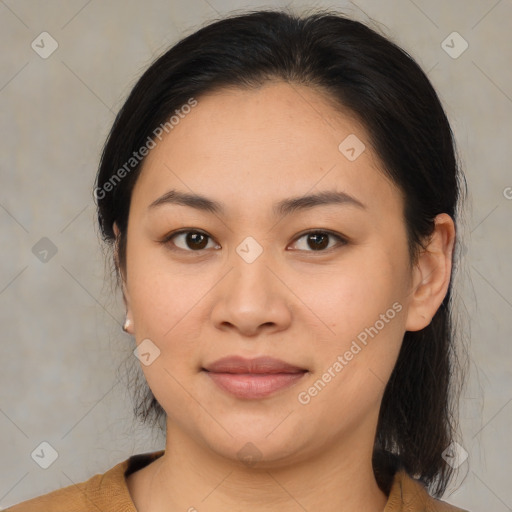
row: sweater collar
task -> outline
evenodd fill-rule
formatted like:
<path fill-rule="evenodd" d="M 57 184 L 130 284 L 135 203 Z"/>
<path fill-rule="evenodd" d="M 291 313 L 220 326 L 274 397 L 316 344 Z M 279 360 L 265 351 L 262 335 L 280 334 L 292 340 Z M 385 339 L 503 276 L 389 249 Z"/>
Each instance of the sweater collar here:
<path fill-rule="evenodd" d="M 431 497 L 422 483 L 409 476 L 403 469 L 393 470 L 392 466 L 379 467 L 379 479 L 384 491 L 389 497 L 383 512 L 422 512 L 426 510 L 434 512 L 468 512 Z M 132 473 L 146 466 L 164 454 L 164 450 L 135 455 L 120 463 L 104 474 L 101 483 L 107 488 L 109 493 L 117 498 L 115 506 L 115 512 L 137 512 L 130 495 L 125 478 Z M 385 487 L 390 487 L 386 491 Z"/>

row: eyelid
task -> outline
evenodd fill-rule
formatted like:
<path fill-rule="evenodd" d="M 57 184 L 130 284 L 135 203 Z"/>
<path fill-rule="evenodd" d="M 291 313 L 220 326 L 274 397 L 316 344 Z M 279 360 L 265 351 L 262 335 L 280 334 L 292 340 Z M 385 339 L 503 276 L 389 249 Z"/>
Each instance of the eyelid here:
<path fill-rule="evenodd" d="M 305 231 L 296 236 L 293 243 L 295 243 L 302 238 L 310 234 L 322 234 L 327 235 L 338 240 L 338 243 L 331 247 L 330 248 L 317 251 L 311 250 L 307 251 L 303 251 L 297 250 L 297 251 L 316 254 L 324 254 L 329 253 L 334 250 L 349 243 L 348 238 L 344 236 L 339 233 L 332 231 L 328 229 L 320 228 L 313 228 Z"/>
<path fill-rule="evenodd" d="M 205 231 L 197 228 L 182 228 L 167 234 L 160 242 L 162 244 L 168 246 L 173 238 L 179 235 L 189 233 L 195 233 L 200 234 L 205 236 L 219 245 L 214 239 L 214 238 Z M 196 250 L 183 249 L 175 246 L 170 248 L 172 250 L 191 253 L 202 254 L 206 249 Z"/>
<path fill-rule="evenodd" d="M 305 252 L 317 254 L 328 253 L 335 249 L 336 249 L 349 243 L 349 239 L 339 233 L 323 228 L 312 228 L 298 234 L 294 239 L 292 245 L 302 238 L 310 234 L 324 234 L 336 239 L 339 242 L 331 248 L 317 251 L 312 250 L 306 251 L 296 250 L 299 252 Z M 183 228 L 172 232 L 164 236 L 160 243 L 167 246 L 171 240 L 178 235 L 192 232 L 204 235 L 205 236 L 219 245 L 212 236 L 207 233 L 207 232 L 197 228 Z M 206 249 L 194 250 L 183 249 L 175 246 L 170 250 L 173 250 L 199 254 L 203 253 Z"/>

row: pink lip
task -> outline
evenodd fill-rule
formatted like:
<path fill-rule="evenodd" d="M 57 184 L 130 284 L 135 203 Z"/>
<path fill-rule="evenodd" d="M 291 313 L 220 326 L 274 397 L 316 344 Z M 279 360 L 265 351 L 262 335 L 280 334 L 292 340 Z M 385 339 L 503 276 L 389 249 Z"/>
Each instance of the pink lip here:
<path fill-rule="evenodd" d="M 307 370 L 291 365 L 280 360 L 264 356 L 249 360 L 239 356 L 221 358 L 203 369 L 216 385 L 238 398 L 253 399 L 263 398 L 290 386 L 303 377 Z"/>

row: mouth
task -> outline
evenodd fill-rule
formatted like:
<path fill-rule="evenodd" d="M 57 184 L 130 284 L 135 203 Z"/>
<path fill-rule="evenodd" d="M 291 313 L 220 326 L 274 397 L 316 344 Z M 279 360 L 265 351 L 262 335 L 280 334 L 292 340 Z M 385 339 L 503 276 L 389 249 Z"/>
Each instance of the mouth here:
<path fill-rule="evenodd" d="M 260 357 L 253 359 L 248 359 L 238 356 L 230 356 L 218 360 L 208 365 L 202 369 L 215 385 L 224 391 L 238 398 L 254 400 L 264 398 L 291 386 L 301 379 L 309 370 L 301 368 L 271 357 Z"/>

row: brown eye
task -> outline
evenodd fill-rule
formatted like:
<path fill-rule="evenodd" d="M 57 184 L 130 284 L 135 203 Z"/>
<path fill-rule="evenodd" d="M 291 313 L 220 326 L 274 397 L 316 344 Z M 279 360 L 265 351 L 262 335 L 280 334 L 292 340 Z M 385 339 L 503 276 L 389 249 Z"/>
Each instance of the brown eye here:
<path fill-rule="evenodd" d="M 211 238 L 205 233 L 198 231 L 188 230 L 190 231 L 182 230 L 166 237 L 165 243 L 171 243 L 179 249 L 191 252 L 200 251 L 207 248 L 208 242 Z"/>
<path fill-rule="evenodd" d="M 329 244 L 329 235 L 320 233 L 313 233 L 308 235 L 307 236 L 307 242 L 313 250 L 321 250 L 326 248 Z"/>
<path fill-rule="evenodd" d="M 299 247 L 299 250 L 304 250 L 308 252 L 325 252 L 326 249 L 330 249 L 338 245 L 345 245 L 348 241 L 339 235 L 326 231 L 311 231 L 299 237 L 295 243 L 297 245 L 299 240 L 305 239 L 306 243 Z M 338 244 L 330 245 L 330 239 L 334 239 L 338 241 Z"/>

